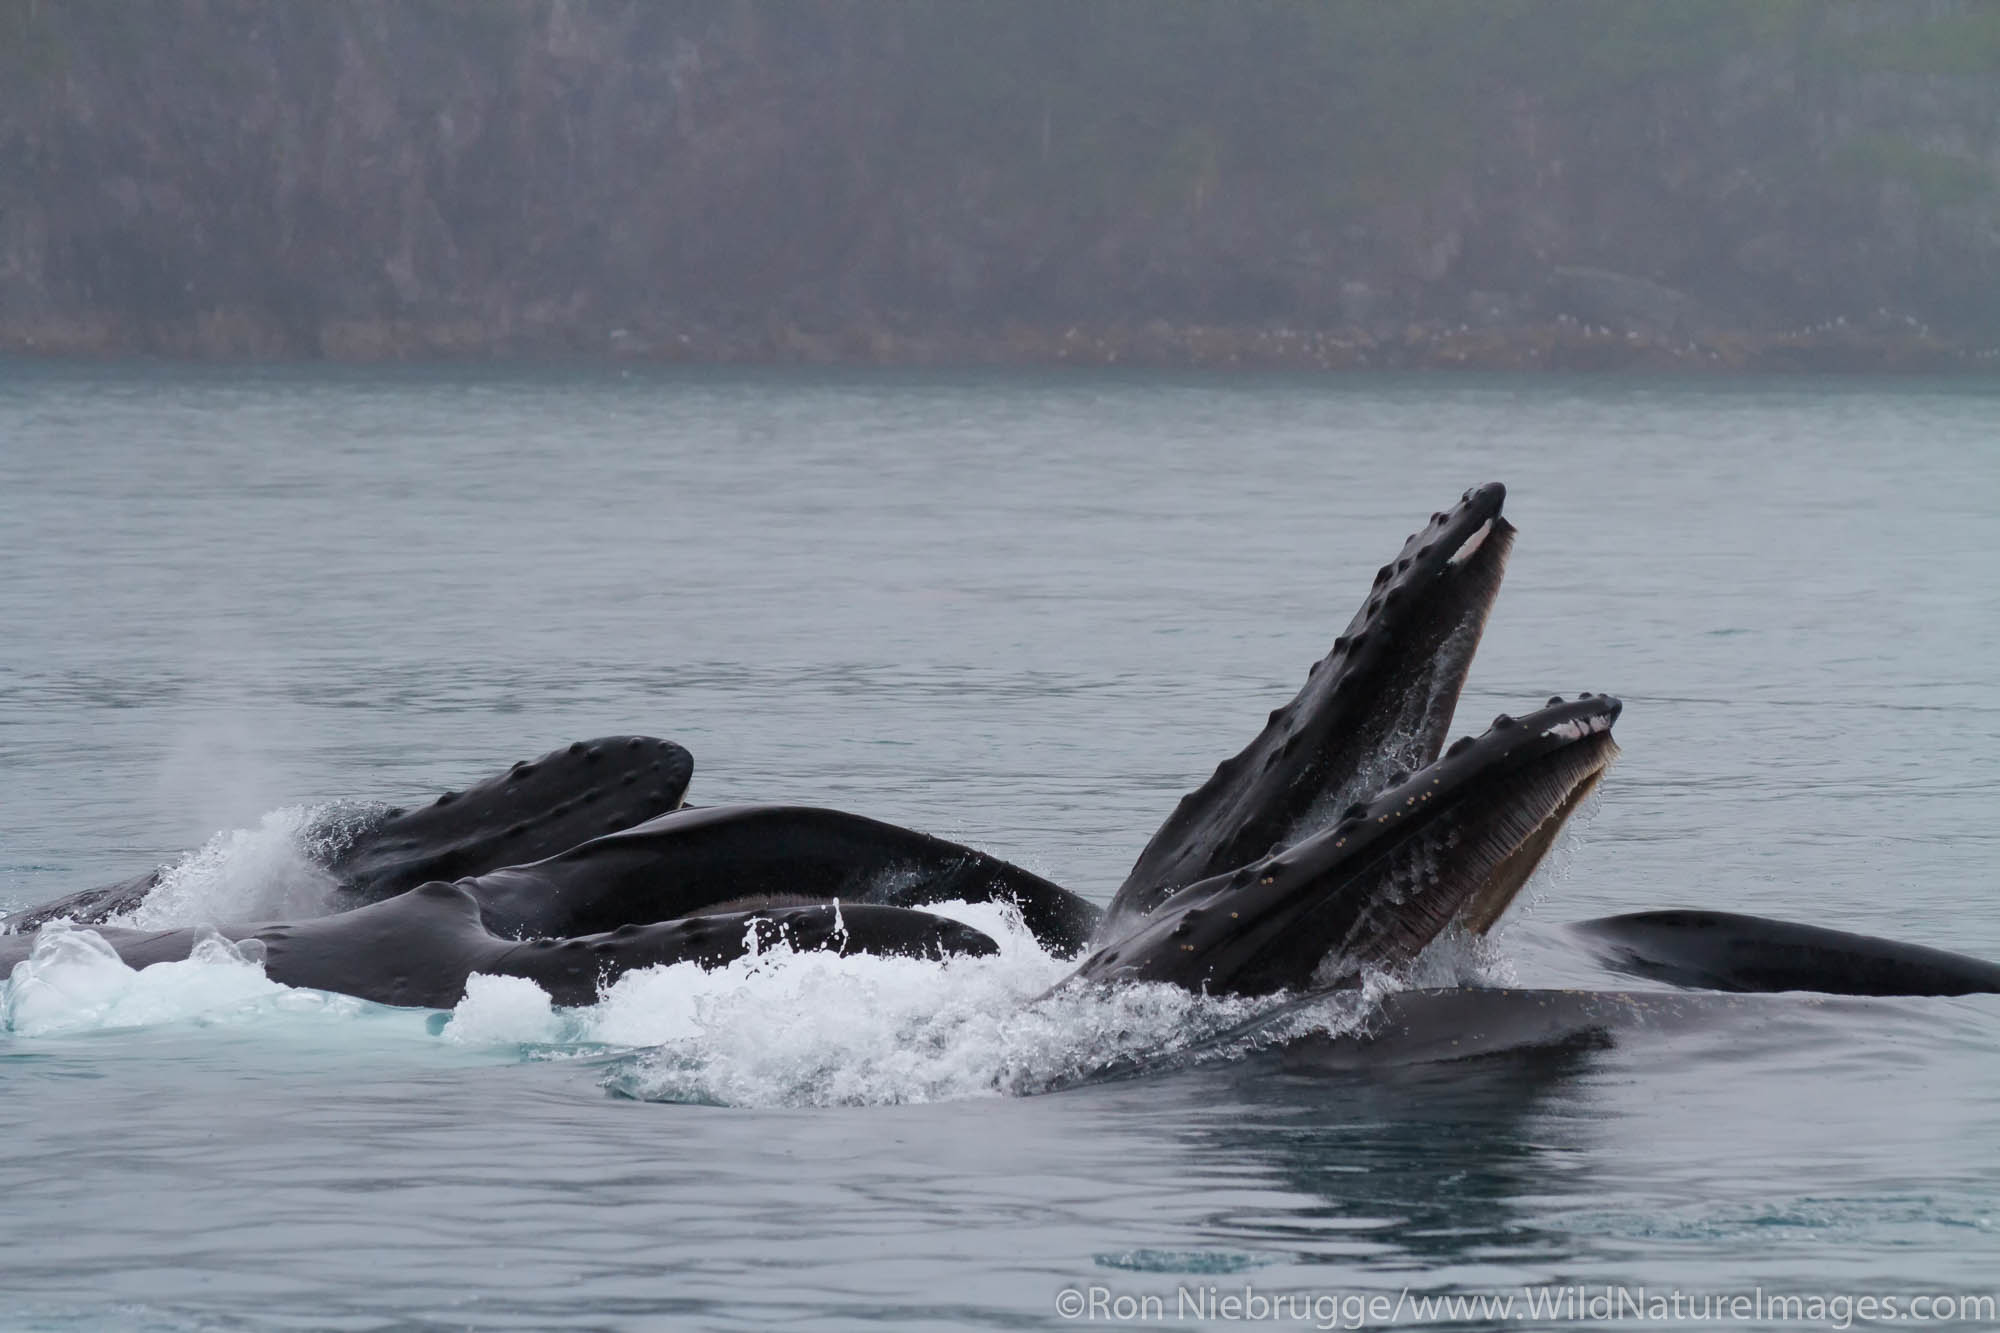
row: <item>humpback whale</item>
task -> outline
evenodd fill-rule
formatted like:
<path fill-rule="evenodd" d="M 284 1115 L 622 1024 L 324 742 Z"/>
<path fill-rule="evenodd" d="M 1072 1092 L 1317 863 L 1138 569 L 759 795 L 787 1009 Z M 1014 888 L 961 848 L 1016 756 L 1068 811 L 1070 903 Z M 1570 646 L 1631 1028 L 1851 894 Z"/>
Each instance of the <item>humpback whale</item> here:
<path fill-rule="evenodd" d="M 358 821 L 338 807 L 329 819 L 334 837 L 307 835 L 307 846 L 335 846 L 322 863 L 335 882 L 328 905 L 336 914 L 395 899 L 418 886 L 451 880 L 477 905 L 482 929 L 503 940 L 585 936 L 727 910 L 728 905 L 847 905 L 912 909 L 947 901 L 1001 901 L 1013 907 L 1042 947 L 1061 956 L 1075 955 L 1093 931 L 1101 911 L 1087 900 L 1004 860 L 944 839 L 839 810 L 784 805 L 679 806 L 692 772 L 692 756 L 681 745 L 633 735 L 578 742 L 413 810 L 363 810 Z M 135 908 L 160 879 L 157 871 L 118 884 L 82 891 L 0 922 L 6 933 L 25 935 L 57 918 L 97 927 Z M 874 936 L 864 929 L 849 940 L 861 952 Z"/>
<path fill-rule="evenodd" d="M 1519 719 L 1502 714 L 1485 734 L 1456 743 L 1445 756 L 1346 811 L 1336 824 L 1238 869 L 1188 885 L 1145 915 L 1135 929 L 1091 954 L 1067 983 L 1136 980 L 1170 981 L 1203 992 L 1256 995 L 1359 982 L 1363 970 L 1407 964 L 1453 920 L 1496 921 L 1616 753 L 1610 732 L 1622 706 L 1616 699 L 1589 694 L 1573 702 L 1556 701 Z"/>
<path fill-rule="evenodd" d="M 354 907 L 390 898 L 428 882 L 455 879 L 554 855 L 596 835 L 633 825 L 680 807 L 692 775 L 692 754 L 674 742 L 643 736 L 615 736 L 577 742 L 514 766 L 461 792 L 446 792 L 418 808 L 335 806 L 301 840 L 333 882 L 335 907 Z M 114 884 L 84 890 L 0 920 L 0 931 L 26 933 L 58 918 L 92 926 L 133 911 L 160 882 L 162 870 L 154 870 Z"/>
<path fill-rule="evenodd" d="M 1471 1059 L 1530 1048 L 1597 1047 L 1628 1035 L 1671 1034 L 1733 1022 L 1790 1022 L 1859 1001 L 1801 995 L 1780 997 L 1695 991 L 1620 991 L 1465 987 L 1415 989 L 1385 994 L 1353 1029 L 1294 1038 L 1279 1047 L 1282 1066 L 1295 1073 L 1328 1073 Z"/>
<path fill-rule="evenodd" d="M 1266 725 L 1241 753 L 1222 762 L 1208 781 L 1187 796 L 1150 840 L 1117 891 L 1099 933 L 1106 938 L 1122 933 L 1179 889 L 1268 855 L 1280 845 L 1328 824 L 1345 807 L 1375 795 L 1397 773 L 1421 768 L 1437 757 L 1489 611 L 1496 597 L 1515 530 L 1501 514 L 1506 488 L 1495 482 L 1468 490 L 1453 509 L 1433 515 L 1429 526 L 1409 538 L 1395 560 L 1379 569 L 1366 602 L 1291 702 L 1271 713 Z"/>
<path fill-rule="evenodd" d="M 1518 719 L 1500 716 L 1488 732 L 1437 752 L 1504 574 L 1515 531 L 1501 514 L 1506 491 L 1496 483 L 1473 488 L 1406 542 L 1397 559 L 1379 569 L 1366 603 L 1290 703 L 1276 710 L 1250 744 L 1183 800 L 1144 849 L 1101 921 L 1091 952 L 1064 985 L 1155 979 L 1216 993 L 1307 992 L 1351 987 L 1368 968 L 1399 968 L 1453 923 L 1474 934 L 1490 930 L 1617 752 L 1609 733 L 1622 705 L 1589 693 Z M 2000 991 L 2000 966 L 1956 954 L 1818 927 L 1727 913 L 1673 909 L 1578 923 L 1570 932 L 1611 971 L 1697 990 L 1912 995 Z M 1392 1003 L 1399 1049 L 1469 1053 L 1470 1043 L 1428 1039 L 1475 1011 L 1515 1016 L 1490 1027 L 1512 1035 L 1610 1030 L 1607 1017 L 1700 1011 L 1702 1004 L 1670 1006 L 1474 988 Z"/>
<path fill-rule="evenodd" d="M 449 1008 L 457 1003 L 473 973 L 524 977 L 537 983 L 560 1005 L 595 1003 L 604 985 L 633 969 L 687 962 L 711 968 L 782 943 L 792 948 L 932 958 L 990 955 L 998 950 L 991 938 L 969 926 L 931 913 L 878 905 L 767 904 L 557 939 L 510 939 L 486 928 L 477 899 L 461 884 L 431 882 L 392 898 L 347 912 L 296 921 L 147 932 L 99 926 L 93 932 L 130 967 L 186 959 L 206 939 L 219 937 L 245 949 L 245 956 L 258 959 L 271 979 L 287 985 L 334 991 L 389 1005 Z M 0 968 L 8 968 L 30 957 L 44 933 L 0 935 Z"/>
<path fill-rule="evenodd" d="M 1609 734 L 1623 705 L 1593 693 L 1516 718 L 1502 714 L 1485 733 L 1439 751 L 1502 579 L 1515 531 L 1502 514 L 1506 488 L 1492 483 L 1473 488 L 1407 540 L 1397 558 L 1378 571 L 1366 602 L 1290 703 L 1272 712 L 1255 739 L 1182 802 L 1145 847 L 1105 914 L 1088 957 L 1064 985 L 1155 979 L 1215 993 L 1256 994 L 1355 984 L 1366 969 L 1404 966 L 1454 921 L 1475 934 L 1493 926 L 1618 751 Z"/>
<path fill-rule="evenodd" d="M 529 977 L 565 1005 L 593 1001 L 604 983 L 633 968 L 688 961 L 711 967 L 772 944 L 937 958 L 995 952 L 981 931 L 922 909 L 952 900 L 1006 902 L 1052 954 L 1083 957 L 1057 989 L 1154 981 L 1217 994 L 1319 996 L 1352 989 L 1366 972 L 1401 969 L 1450 927 L 1478 934 L 1494 925 L 1618 752 L 1610 734 L 1623 705 L 1605 694 L 1563 698 L 1442 747 L 1515 539 L 1498 483 L 1475 487 L 1429 521 L 1376 576 L 1364 605 L 1293 699 L 1166 818 L 1104 910 L 1048 880 L 969 847 L 843 811 L 780 804 L 684 808 L 693 757 L 671 741 L 624 736 L 577 743 L 415 810 L 338 810 L 319 839 L 335 912 L 308 920 L 160 931 L 103 927 L 97 938 L 134 966 L 188 956 L 216 935 L 261 958 L 273 979 L 396 1004 L 450 1006 L 475 971 Z M 2000 967 L 1938 950 L 1750 916 L 1679 908 L 1578 923 L 1570 934 L 1614 972 L 1711 992 L 1805 990 L 1864 995 L 1947 994 L 2000 990 Z M 1470 989 L 1393 996 L 1374 1039 L 1430 1059 L 1730 1011 L 1724 997 L 1672 998 Z M 100 924 L 134 907 L 159 880 L 157 872 L 61 899 L 0 923 L 0 967 L 27 957 L 48 922 Z M 1305 1044 L 1291 1059 L 1328 1068 L 1351 1056 L 1357 1036 Z"/>
<path fill-rule="evenodd" d="M 1731 992 L 1807 991 L 1858 996 L 1951 995 L 2000 992 L 2000 965 L 1943 950 L 1827 928 L 1727 912 L 1681 909 L 1632 913 L 1571 924 L 1568 929 L 1611 971 L 1682 987 Z"/>
<path fill-rule="evenodd" d="M 960 844 L 840 810 L 778 805 L 737 805 L 683 809 L 590 841 L 538 862 L 493 871 L 461 882 L 478 902 L 487 928 L 506 935 L 566 935 L 608 930 L 629 922 L 669 920 L 735 901 L 816 899 L 914 909 L 947 901 L 999 901 L 1013 906 L 1042 947 L 1062 957 L 1077 953 L 1095 928 L 1101 912 L 1091 902 L 1017 866 Z"/>

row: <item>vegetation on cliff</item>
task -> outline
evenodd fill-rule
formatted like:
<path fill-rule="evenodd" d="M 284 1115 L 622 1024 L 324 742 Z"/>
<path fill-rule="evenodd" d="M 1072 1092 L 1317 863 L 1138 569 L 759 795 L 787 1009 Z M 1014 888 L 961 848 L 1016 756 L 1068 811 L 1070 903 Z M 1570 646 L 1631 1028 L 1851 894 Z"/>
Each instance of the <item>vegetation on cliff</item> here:
<path fill-rule="evenodd" d="M 1096 338 L 1112 349 L 1229 345 L 1250 356 L 1278 330 L 1358 347 L 1494 346 L 1602 343 L 1601 330 L 1666 362 L 1834 331 L 1920 351 L 2000 342 L 2000 5 L 1952 0 L 1398 0 L 492 0 L 0 0 L 0 347 L 183 354 L 346 357 L 555 352 L 860 358 L 1035 355 Z"/>

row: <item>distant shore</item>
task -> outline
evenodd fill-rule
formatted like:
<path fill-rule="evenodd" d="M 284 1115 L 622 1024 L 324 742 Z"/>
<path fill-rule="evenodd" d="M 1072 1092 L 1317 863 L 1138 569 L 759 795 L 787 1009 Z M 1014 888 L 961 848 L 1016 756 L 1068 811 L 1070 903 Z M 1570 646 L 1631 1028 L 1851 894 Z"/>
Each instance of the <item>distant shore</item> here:
<path fill-rule="evenodd" d="M 1569 318 L 1485 327 L 1446 321 L 1417 321 L 1395 327 L 1318 329 L 1149 323 L 912 332 L 872 324 L 828 331 L 777 321 L 762 330 L 531 327 L 474 320 L 341 320 L 304 332 L 246 314 L 215 314 L 175 325 L 139 327 L 104 318 L 0 320 L 0 354 L 90 360 L 144 356 L 173 360 L 266 362 L 316 360 L 347 364 L 513 361 L 849 366 L 1059 366 L 1268 371 L 1464 370 L 1481 372 L 2000 373 L 2000 345 L 1944 335 L 1904 320 L 1825 324 L 1787 331 L 1715 330 L 1676 332 L 1594 325 Z"/>

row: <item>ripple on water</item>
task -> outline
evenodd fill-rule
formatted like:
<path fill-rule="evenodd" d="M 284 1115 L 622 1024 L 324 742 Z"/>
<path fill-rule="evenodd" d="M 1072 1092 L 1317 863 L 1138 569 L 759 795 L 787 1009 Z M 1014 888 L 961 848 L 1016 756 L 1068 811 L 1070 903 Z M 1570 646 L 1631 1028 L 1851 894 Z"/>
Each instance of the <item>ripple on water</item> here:
<path fill-rule="evenodd" d="M 1103 1268 L 1130 1272 L 1209 1275 L 1239 1273 L 1269 1266 L 1282 1261 L 1282 1256 L 1251 1252 L 1134 1249 L 1093 1255 L 1093 1262 Z"/>

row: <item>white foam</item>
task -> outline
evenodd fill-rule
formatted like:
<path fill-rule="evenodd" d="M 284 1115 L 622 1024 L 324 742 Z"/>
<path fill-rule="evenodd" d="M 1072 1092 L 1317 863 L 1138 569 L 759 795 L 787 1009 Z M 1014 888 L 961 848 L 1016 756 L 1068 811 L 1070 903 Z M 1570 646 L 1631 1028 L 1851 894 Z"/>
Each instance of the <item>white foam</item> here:
<path fill-rule="evenodd" d="M 1065 1084 L 1117 1063 L 1155 1059 L 1181 1052 L 1269 1007 L 1269 1002 L 1201 997 L 1167 984 L 1069 990 L 1038 999 L 1074 967 L 1041 951 L 1013 911 L 990 904 L 946 904 L 936 909 L 984 929 L 1002 947 L 997 957 L 927 961 L 773 949 L 707 973 L 689 964 L 627 974 L 582 1019 L 585 1040 L 648 1048 L 613 1071 L 614 1089 L 642 1098 L 747 1106 L 785 1106 L 902 1103 L 1029 1093 Z"/>
<path fill-rule="evenodd" d="M 214 835 L 203 846 L 161 873 L 160 881 L 133 911 L 111 918 L 106 924 L 153 930 L 225 922 L 308 917 L 324 913 L 335 882 L 308 853 L 310 839 L 323 827 L 323 808 L 292 805 L 265 814 L 257 828 L 228 830 Z"/>
<path fill-rule="evenodd" d="M 1402 979 L 1404 986 L 1423 989 L 1469 987 L 1510 986 L 1517 980 L 1510 961 L 1495 945 L 1490 935 L 1479 935 L 1453 923 L 1432 940 L 1412 963 Z"/>
<path fill-rule="evenodd" d="M 547 993 L 533 981 L 518 977 L 475 974 L 468 979 L 465 993 L 439 1034 L 454 1045 L 473 1047 L 553 1043 L 561 1037 L 564 1027 Z"/>
<path fill-rule="evenodd" d="M 691 963 L 626 974 L 595 1005 L 559 1010 L 539 987 L 521 978 L 475 976 L 449 1016 L 430 1016 L 276 984 L 265 976 L 254 949 L 210 935 L 184 960 L 133 970 L 98 933 L 57 923 L 43 929 L 0 993 L 0 1024 L 17 1039 L 166 1025 L 232 1025 L 295 1042 L 300 1015 L 345 1026 L 366 1044 L 430 1031 L 439 1049 L 496 1051 L 529 1059 L 567 1053 L 615 1055 L 606 1086 L 632 1097 L 746 1106 L 803 1106 L 901 1103 L 1026 1094 L 1058 1087 L 1110 1068 L 1228 1059 L 1248 1047 L 1353 1019 L 1353 1005 L 1286 1012 L 1266 1030 L 1238 1033 L 1279 1002 L 1203 997 L 1166 984 L 1067 989 L 1041 999 L 1075 964 L 1043 953 L 1012 908 L 988 903 L 940 905 L 938 910 L 984 930 L 1000 945 L 997 956 L 936 962 L 772 948 L 709 972 Z"/>
<path fill-rule="evenodd" d="M 19 1036 L 33 1037 L 180 1023 L 252 1023 L 269 1016 L 308 1014 L 346 1017 L 370 1008 L 358 999 L 287 988 L 266 978 L 254 949 L 244 949 L 214 934 L 199 940 L 187 959 L 154 964 L 138 971 L 126 965 L 100 934 L 57 921 L 39 930 L 29 958 L 16 964 L 0 994 L 0 1028 Z"/>

